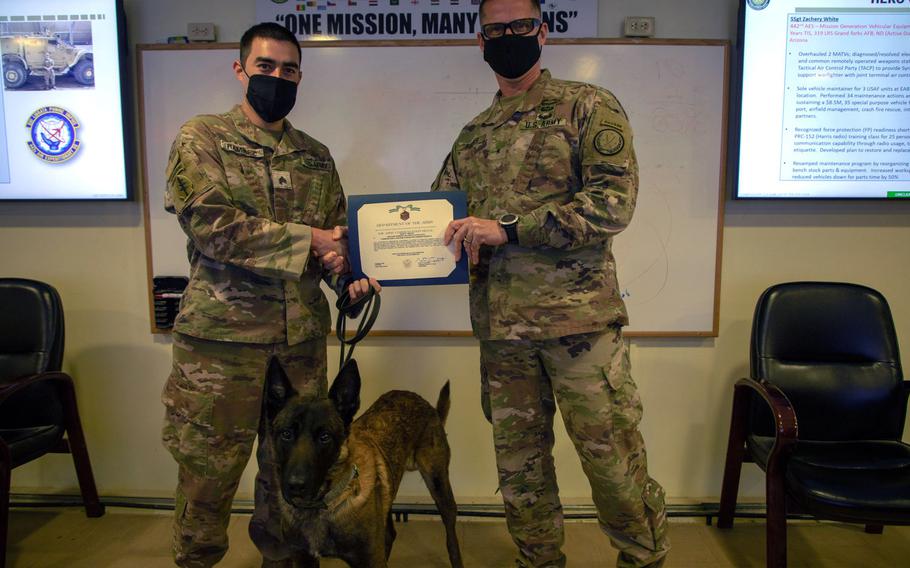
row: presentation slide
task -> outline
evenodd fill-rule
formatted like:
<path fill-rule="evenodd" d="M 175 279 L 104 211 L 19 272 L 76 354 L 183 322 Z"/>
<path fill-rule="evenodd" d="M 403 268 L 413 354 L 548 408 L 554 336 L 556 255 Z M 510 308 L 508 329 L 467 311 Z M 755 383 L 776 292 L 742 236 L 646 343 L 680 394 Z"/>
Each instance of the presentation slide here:
<path fill-rule="evenodd" d="M 746 0 L 743 9 L 743 71 L 737 194 L 739 198 L 859 198 L 910 199 L 910 0 Z"/>
<path fill-rule="evenodd" d="M 2 56 L 3 87 L 0 91 L 0 200 L 32 200 L 127 199 L 128 195 L 124 141 L 117 0 L 0 0 L 0 52 Z"/>

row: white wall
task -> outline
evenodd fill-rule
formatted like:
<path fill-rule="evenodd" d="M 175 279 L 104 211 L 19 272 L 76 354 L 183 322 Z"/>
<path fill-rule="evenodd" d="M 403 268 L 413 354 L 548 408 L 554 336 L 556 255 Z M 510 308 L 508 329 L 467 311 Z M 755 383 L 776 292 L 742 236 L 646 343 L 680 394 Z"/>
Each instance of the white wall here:
<path fill-rule="evenodd" d="M 632 341 L 633 370 L 645 403 L 644 435 L 647 440 L 652 474 L 664 484 L 672 501 L 717 500 L 730 411 L 732 381 L 747 373 L 749 329 L 754 302 L 761 291 L 774 282 L 803 279 L 857 281 L 881 290 L 890 300 L 905 352 L 910 348 L 910 248 L 910 203 L 742 203 L 726 202 L 719 338 L 715 339 L 653 339 Z M 163 410 L 158 398 L 170 364 L 169 338 L 149 334 L 144 241 L 141 206 L 135 202 L 100 204 L 40 204 L 8 203 L 0 205 L 0 255 L 3 275 L 38 278 L 53 283 L 63 296 L 67 320 L 66 369 L 76 377 L 80 408 L 99 489 L 106 496 L 171 496 L 176 478 L 174 464 L 160 444 L 159 433 Z M 479 414 L 477 346 L 468 338 L 370 338 L 358 348 L 357 356 L 365 375 L 364 403 L 374 400 L 381 390 L 405 387 L 434 400 L 444 378 L 453 381 L 453 405 L 447 430 L 454 449 L 452 482 L 461 501 L 498 502 L 489 428 Z M 734 0 L 633 2 L 601 0 L 599 23 L 601 36 L 617 37 L 625 15 L 654 15 L 658 37 L 731 39 L 736 26 Z M 187 21 L 215 21 L 221 41 L 236 41 L 253 19 L 254 3 L 250 0 L 149 1 L 127 0 L 131 43 L 149 43 L 184 34 Z M 75 492 L 76 482 L 68 455 L 48 456 L 14 471 L 14 491 Z M 562 492 L 569 500 L 587 500 L 588 490 L 571 446 L 562 434 L 556 449 Z M 763 486 L 754 466 L 747 466 L 742 485 L 746 495 L 761 496 Z M 403 484 L 401 496 L 422 498 L 427 494 L 414 476 Z M 248 469 L 239 497 L 249 498 L 253 468 Z M 337 346 L 330 347 L 330 363 L 337 357 Z"/>

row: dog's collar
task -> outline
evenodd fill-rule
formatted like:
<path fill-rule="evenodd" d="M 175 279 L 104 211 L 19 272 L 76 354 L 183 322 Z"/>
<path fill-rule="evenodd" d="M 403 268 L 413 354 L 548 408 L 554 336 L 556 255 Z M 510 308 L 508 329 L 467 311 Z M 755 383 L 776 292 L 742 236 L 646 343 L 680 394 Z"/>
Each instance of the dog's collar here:
<path fill-rule="evenodd" d="M 333 485 L 324 497 L 323 501 L 326 507 L 332 506 L 334 502 L 354 480 L 359 477 L 359 471 L 357 465 L 353 464 L 346 479 L 342 482 L 337 483 Z"/>

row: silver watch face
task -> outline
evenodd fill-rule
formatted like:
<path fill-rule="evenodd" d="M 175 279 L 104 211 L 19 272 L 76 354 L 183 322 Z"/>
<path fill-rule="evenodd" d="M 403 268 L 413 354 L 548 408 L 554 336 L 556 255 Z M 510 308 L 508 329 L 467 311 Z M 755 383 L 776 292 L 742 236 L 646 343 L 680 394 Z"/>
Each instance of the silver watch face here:
<path fill-rule="evenodd" d="M 503 214 L 499 219 L 499 223 L 504 226 L 516 224 L 519 218 L 514 214 Z"/>

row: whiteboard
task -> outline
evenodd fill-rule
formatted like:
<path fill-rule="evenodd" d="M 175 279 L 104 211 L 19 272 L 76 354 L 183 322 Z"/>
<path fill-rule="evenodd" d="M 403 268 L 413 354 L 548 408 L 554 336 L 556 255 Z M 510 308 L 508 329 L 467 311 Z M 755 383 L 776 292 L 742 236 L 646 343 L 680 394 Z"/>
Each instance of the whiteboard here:
<path fill-rule="evenodd" d="M 619 279 L 631 319 L 626 335 L 717 336 L 726 122 L 728 43 L 723 41 L 555 40 L 544 47 L 542 61 L 555 77 L 600 85 L 614 92 L 629 114 L 641 174 L 637 208 L 631 226 L 613 240 Z M 302 79 L 297 104 L 289 117 L 293 124 L 330 147 L 346 194 L 427 191 L 462 126 L 489 105 L 498 87 L 475 43 L 449 42 L 303 42 Z M 244 94 L 230 67 L 237 55 L 237 45 L 220 44 L 200 46 L 143 45 L 138 48 L 141 135 L 150 298 L 152 276 L 188 274 L 185 239 L 174 216 L 164 212 L 165 170 L 170 146 L 180 126 L 195 114 L 227 112 Z M 384 288 L 382 310 L 374 331 L 391 335 L 461 335 L 470 332 L 467 285 Z"/>

